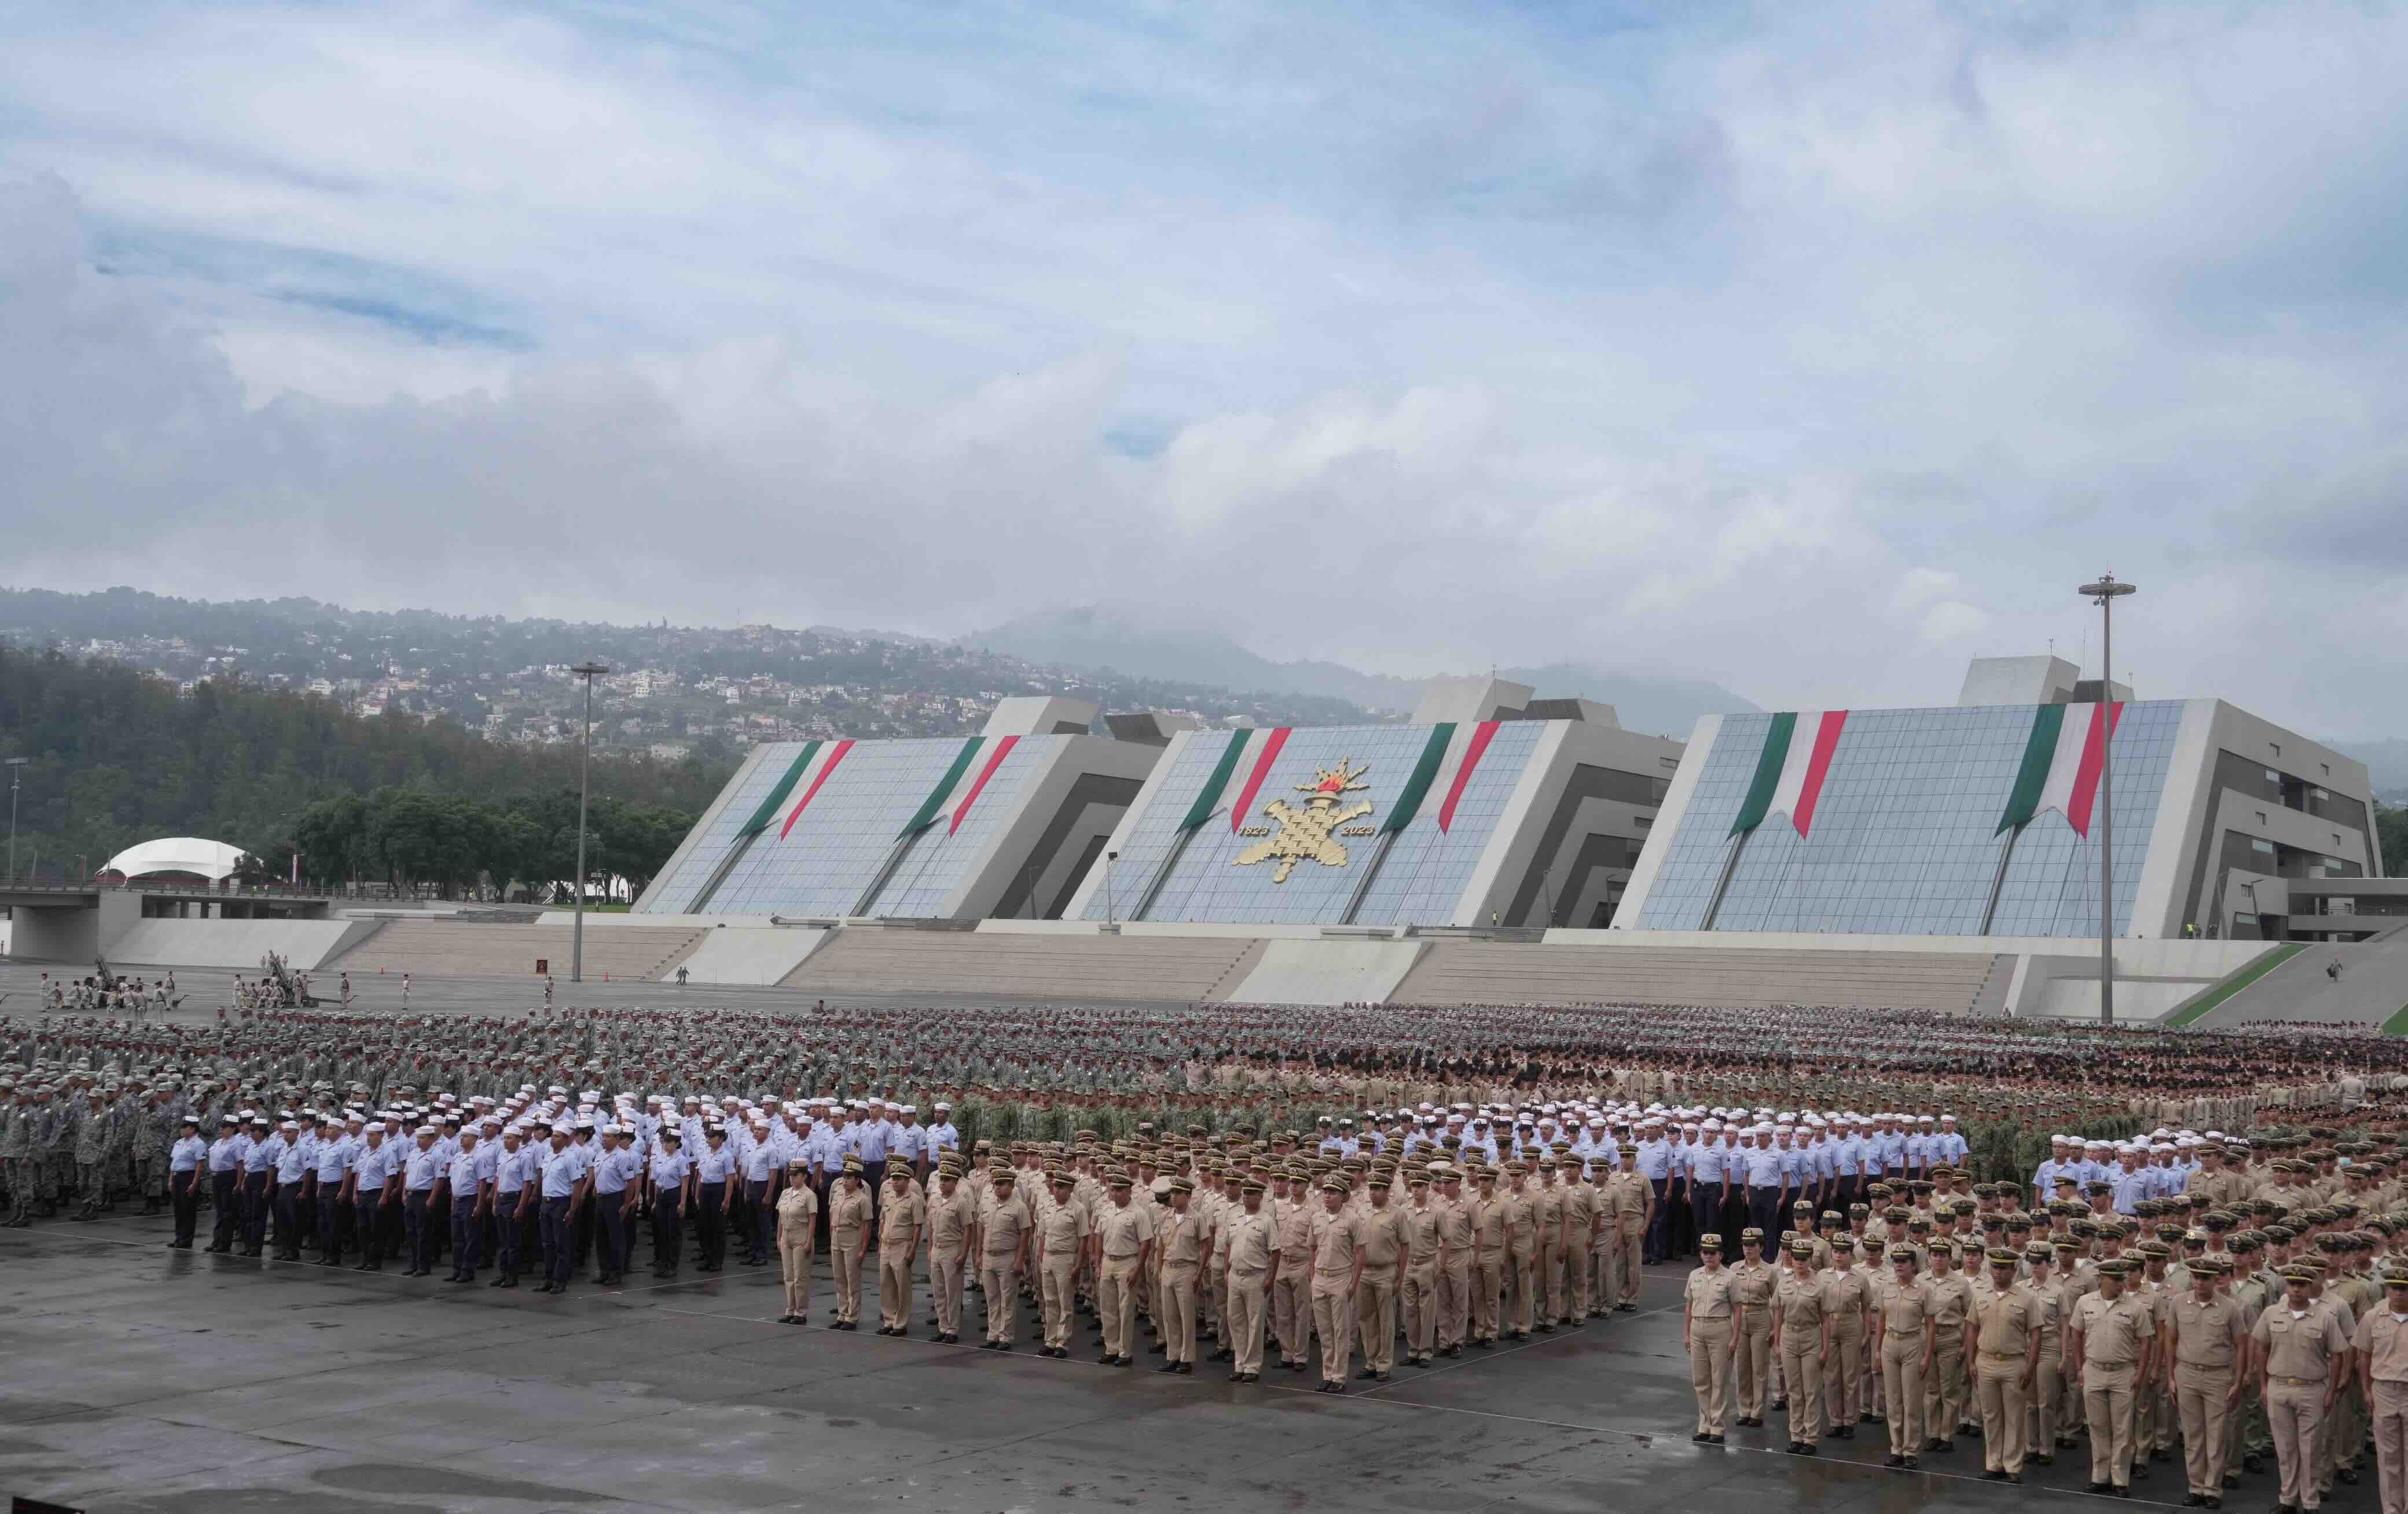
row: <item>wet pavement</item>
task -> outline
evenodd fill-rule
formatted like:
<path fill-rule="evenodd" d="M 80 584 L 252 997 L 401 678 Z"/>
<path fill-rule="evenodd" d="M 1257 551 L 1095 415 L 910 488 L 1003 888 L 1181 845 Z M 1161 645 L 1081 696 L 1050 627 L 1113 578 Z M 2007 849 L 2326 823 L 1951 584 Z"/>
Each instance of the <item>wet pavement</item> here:
<path fill-rule="evenodd" d="M 978 1350 L 975 1303 L 961 1345 L 824 1329 L 830 1290 L 823 1266 L 808 1328 L 777 1324 L 783 1299 L 774 1266 L 653 1284 L 642 1257 L 622 1291 L 581 1283 L 566 1297 L 165 1250 L 168 1221 L 132 1216 L 0 1232 L 0 1490 L 87 1508 L 165 1514 L 593 1510 L 1721 1510 L 1752 1507 L 1867 1514 L 2106 1507 L 2081 1493 L 2087 1457 L 2069 1452 L 2015 1489 L 1983 1483 L 1975 1441 L 1912 1474 L 1883 1471 L 1877 1426 L 1810 1461 L 1785 1455 L 1781 1416 L 1714 1449 L 1694 1446 L 1685 1355 L 1679 1349 L 1679 1267 L 1653 1270 L 1638 1312 L 1362 1385 L 1341 1399 L 1312 1393 L 1310 1372 L 1238 1386 L 1209 1362 L 1191 1378 L 1102 1367 L 1083 1323 L 1069 1362 L 1037 1358 L 1028 1317 L 1011 1355 Z M 2131 1502 L 2181 1505 L 2180 1464 L 2157 1466 Z M 2272 1506 L 2271 1473 L 2229 1496 L 2235 1510 Z M 2372 1478 L 2327 1507 L 2372 1509 Z"/>

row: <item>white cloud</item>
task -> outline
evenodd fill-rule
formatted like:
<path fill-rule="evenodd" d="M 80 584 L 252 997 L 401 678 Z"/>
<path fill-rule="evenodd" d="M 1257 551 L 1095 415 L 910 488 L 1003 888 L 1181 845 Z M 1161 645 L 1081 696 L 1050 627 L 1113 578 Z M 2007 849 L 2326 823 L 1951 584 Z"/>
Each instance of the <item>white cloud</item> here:
<path fill-rule="evenodd" d="M 2408 384 L 2399 372 L 2408 128 L 2382 86 L 2408 64 L 2408 18 L 2348 5 L 1937 9 L 1900 1 L 1712 17 L 1683 7 L 1606 33 L 1469 6 L 923 13 L 776 13 L 709 3 L 636 13 L 499 11 L 484 5 L 48 8 L 0 23 L 0 498 L 19 581 L 600 615 L 754 616 L 962 632 L 1031 607 L 1105 599 L 1274 627 L 1281 656 L 1370 647 L 1460 666 L 1575 658 L 1711 676 L 1781 707 L 1947 698 L 1965 654 L 2079 648 L 2088 622 L 2071 587 L 2110 563 L 2145 586 L 2117 640 L 2149 693 L 2218 693 L 2317 730 L 2382 730 L 2357 693 L 2390 671 L 2370 625 L 2396 626 Z"/>

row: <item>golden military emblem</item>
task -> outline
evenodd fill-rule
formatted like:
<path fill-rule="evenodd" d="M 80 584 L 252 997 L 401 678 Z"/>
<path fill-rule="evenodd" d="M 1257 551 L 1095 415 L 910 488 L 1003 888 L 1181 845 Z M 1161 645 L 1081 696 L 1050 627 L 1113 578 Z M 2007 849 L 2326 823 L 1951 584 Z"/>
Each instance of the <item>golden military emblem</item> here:
<path fill-rule="evenodd" d="M 1316 782 L 1295 787 L 1308 798 L 1300 808 L 1276 797 L 1264 807 L 1263 813 L 1278 822 L 1277 832 L 1240 851 L 1233 860 L 1235 865 L 1251 865 L 1277 858 L 1274 884 L 1285 883 L 1297 862 L 1312 861 L 1335 868 L 1348 865 L 1349 850 L 1336 836 L 1341 826 L 1370 814 L 1374 805 L 1368 800 L 1345 807 L 1345 794 L 1368 787 L 1358 780 L 1369 764 L 1351 767 L 1344 757 L 1333 768 L 1316 769 Z"/>

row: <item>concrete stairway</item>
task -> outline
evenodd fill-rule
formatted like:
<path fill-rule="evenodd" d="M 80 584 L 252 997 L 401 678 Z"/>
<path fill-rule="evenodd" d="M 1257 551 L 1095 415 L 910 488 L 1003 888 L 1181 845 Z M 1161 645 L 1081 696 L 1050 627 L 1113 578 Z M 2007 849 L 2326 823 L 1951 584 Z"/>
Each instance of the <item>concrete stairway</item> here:
<path fill-rule="evenodd" d="M 1389 996 L 1389 1003 L 1564 1003 L 1592 1001 L 1742 1006 L 1782 1004 L 1918 1009 L 1961 1014 L 1971 1012 L 1993 969 L 1991 953 L 1936 953 L 1853 950 L 1537 945 L 1440 939 Z"/>
<path fill-rule="evenodd" d="M 418 977 L 535 977 L 538 960 L 547 962 L 552 975 L 565 980 L 569 971 L 573 927 L 567 925 L 482 923 L 438 918 L 421 921 L 397 918 L 356 947 L 327 963 L 320 971 L 364 975 L 409 973 Z M 708 933 L 696 928 L 589 924 L 584 934 L 583 968 L 587 979 L 642 980 L 657 978 L 699 944 Z"/>
<path fill-rule="evenodd" d="M 975 993 L 1035 997 L 1151 1000 L 1200 1000 L 1240 979 L 1232 971 L 1259 944 L 1252 938 L 989 934 L 868 927 L 845 928 L 782 980 L 782 986 L 818 994 L 888 993 Z"/>

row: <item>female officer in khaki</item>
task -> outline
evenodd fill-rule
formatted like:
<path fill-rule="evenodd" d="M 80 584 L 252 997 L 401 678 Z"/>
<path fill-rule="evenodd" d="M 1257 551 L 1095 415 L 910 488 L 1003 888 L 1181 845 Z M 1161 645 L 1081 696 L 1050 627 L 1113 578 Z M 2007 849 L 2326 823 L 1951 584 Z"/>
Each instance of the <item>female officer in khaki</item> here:
<path fill-rule="evenodd" d="M 1775 1268 L 1760 1257 L 1763 1230 L 1753 1225 L 1741 1230 L 1738 1260 L 1727 1267 L 1733 1304 L 1738 1413 L 1734 1422 L 1742 1427 L 1761 1427 L 1771 1375 L 1774 1325 L 1772 1305 L 1778 1276 Z"/>
<path fill-rule="evenodd" d="M 1693 1386 L 1698 1401 L 1698 1429 L 1691 1438 L 1698 1443 L 1723 1444 L 1726 1400 L 1725 1383 L 1731 1367 L 1733 1334 L 1732 1275 L 1723 1267 L 1721 1235 L 1710 1232 L 1698 1236 L 1700 1266 L 1690 1274 L 1685 1284 L 1683 1321 L 1684 1343 L 1690 1355 Z"/>

